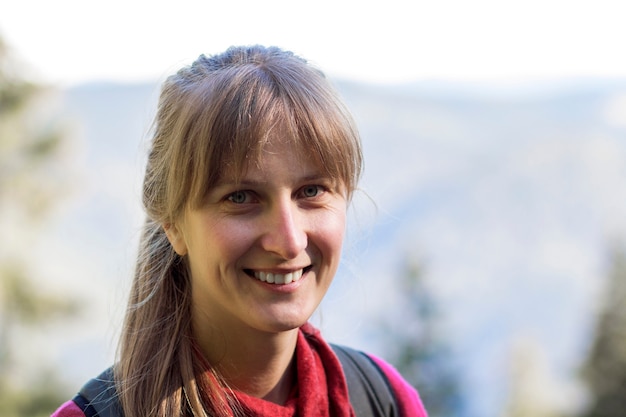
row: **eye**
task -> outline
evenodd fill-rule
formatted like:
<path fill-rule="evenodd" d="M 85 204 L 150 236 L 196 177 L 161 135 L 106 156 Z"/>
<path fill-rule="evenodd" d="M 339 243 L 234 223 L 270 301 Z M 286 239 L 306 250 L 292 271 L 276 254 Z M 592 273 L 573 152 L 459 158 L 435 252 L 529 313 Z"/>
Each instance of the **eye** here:
<path fill-rule="evenodd" d="M 305 198 L 312 198 L 317 196 L 323 192 L 324 191 L 323 187 L 322 187 L 318 185 L 308 185 L 304 187 L 303 187 L 301 191 L 302 196 Z"/>
<path fill-rule="evenodd" d="M 227 200 L 235 204 L 243 204 L 249 202 L 250 202 L 251 198 L 248 192 L 244 191 L 235 191 L 227 196 Z"/>

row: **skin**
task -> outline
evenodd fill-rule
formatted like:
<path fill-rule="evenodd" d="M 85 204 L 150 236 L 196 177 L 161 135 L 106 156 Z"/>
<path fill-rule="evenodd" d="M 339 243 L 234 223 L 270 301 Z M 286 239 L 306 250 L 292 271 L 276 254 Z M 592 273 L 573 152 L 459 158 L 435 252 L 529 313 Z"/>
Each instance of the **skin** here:
<path fill-rule="evenodd" d="M 204 205 L 197 209 L 188 208 L 178 223 L 166 227 L 169 240 L 178 254 L 184 256 L 190 267 L 192 284 L 192 315 L 194 332 L 202 350 L 209 362 L 218 369 L 229 385 L 248 394 L 281 404 L 287 400 L 295 378 L 293 360 L 298 330 L 311 316 L 325 295 L 338 267 L 345 230 L 347 201 L 344 187 L 331 178 L 283 138 L 280 131 L 272 136 L 258 163 L 248 167 L 240 183 L 235 183 L 232 175 L 226 175 L 208 194 Z M 258 280 L 253 274 L 261 271 L 280 275 L 300 271 L 304 272 L 299 280 L 286 285 L 271 284 Z"/>

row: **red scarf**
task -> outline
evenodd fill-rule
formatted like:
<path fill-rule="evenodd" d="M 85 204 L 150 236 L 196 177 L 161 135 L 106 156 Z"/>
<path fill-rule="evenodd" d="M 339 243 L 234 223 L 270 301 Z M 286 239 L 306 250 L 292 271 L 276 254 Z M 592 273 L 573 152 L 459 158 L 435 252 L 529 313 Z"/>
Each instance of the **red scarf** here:
<path fill-rule="evenodd" d="M 349 400 L 347 384 L 340 362 L 330 347 L 322 338 L 320 332 L 308 323 L 301 327 L 298 336 L 296 352 L 297 385 L 293 388 L 288 400 L 284 405 L 280 405 L 236 391 L 235 396 L 246 411 L 246 416 L 255 417 L 354 417 L 355 415 Z"/>

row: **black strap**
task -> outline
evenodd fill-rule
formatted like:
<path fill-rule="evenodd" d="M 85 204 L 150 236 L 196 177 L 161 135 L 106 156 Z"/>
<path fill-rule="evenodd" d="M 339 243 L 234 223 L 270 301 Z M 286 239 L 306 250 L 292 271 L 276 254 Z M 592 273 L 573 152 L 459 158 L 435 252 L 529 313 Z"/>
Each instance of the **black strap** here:
<path fill-rule="evenodd" d="M 348 385 L 350 401 L 357 417 L 399 417 L 395 397 L 387 379 L 382 371 L 372 359 L 364 353 L 348 347 L 330 344 L 334 351 L 341 362 Z"/>
<path fill-rule="evenodd" d="M 82 410 L 86 417 L 98 417 L 98 412 L 83 395 L 79 393 L 73 398 L 73 402 L 77 404 L 80 409 Z"/>
<path fill-rule="evenodd" d="M 122 417 L 123 415 L 119 402 L 115 385 L 112 368 L 109 368 L 97 377 L 92 379 L 83 386 L 79 392 L 72 400 L 81 408 L 86 417 Z"/>
<path fill-rule="evenodd" d="M 341 363 L 347 380 L 350 400 L 357 417 L 399 417 L 394 395 L 387 379 L 379 367 L 364 353 L 347 347 L 332 344 L 331 346 Z M 89 381 L 78 393 L 73 400 L 84 413 L 86 417 L 124 417 L 118 400 L 112 368 L 109 368 L 99 376 Z"/>

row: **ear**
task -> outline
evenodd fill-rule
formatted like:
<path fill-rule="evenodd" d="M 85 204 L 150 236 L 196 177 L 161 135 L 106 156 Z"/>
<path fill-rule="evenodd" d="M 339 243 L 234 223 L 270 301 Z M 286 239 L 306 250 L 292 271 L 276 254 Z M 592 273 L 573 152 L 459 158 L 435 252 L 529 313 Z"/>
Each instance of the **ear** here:
<path fill-rule="evenodd" d="M 166 235 L 175 252 L 180 256 L 186 255 L 188 251 L 186 243 L 183 235 L 178 227 L 174 224 L 169 223 L 163 225 Z"/>

